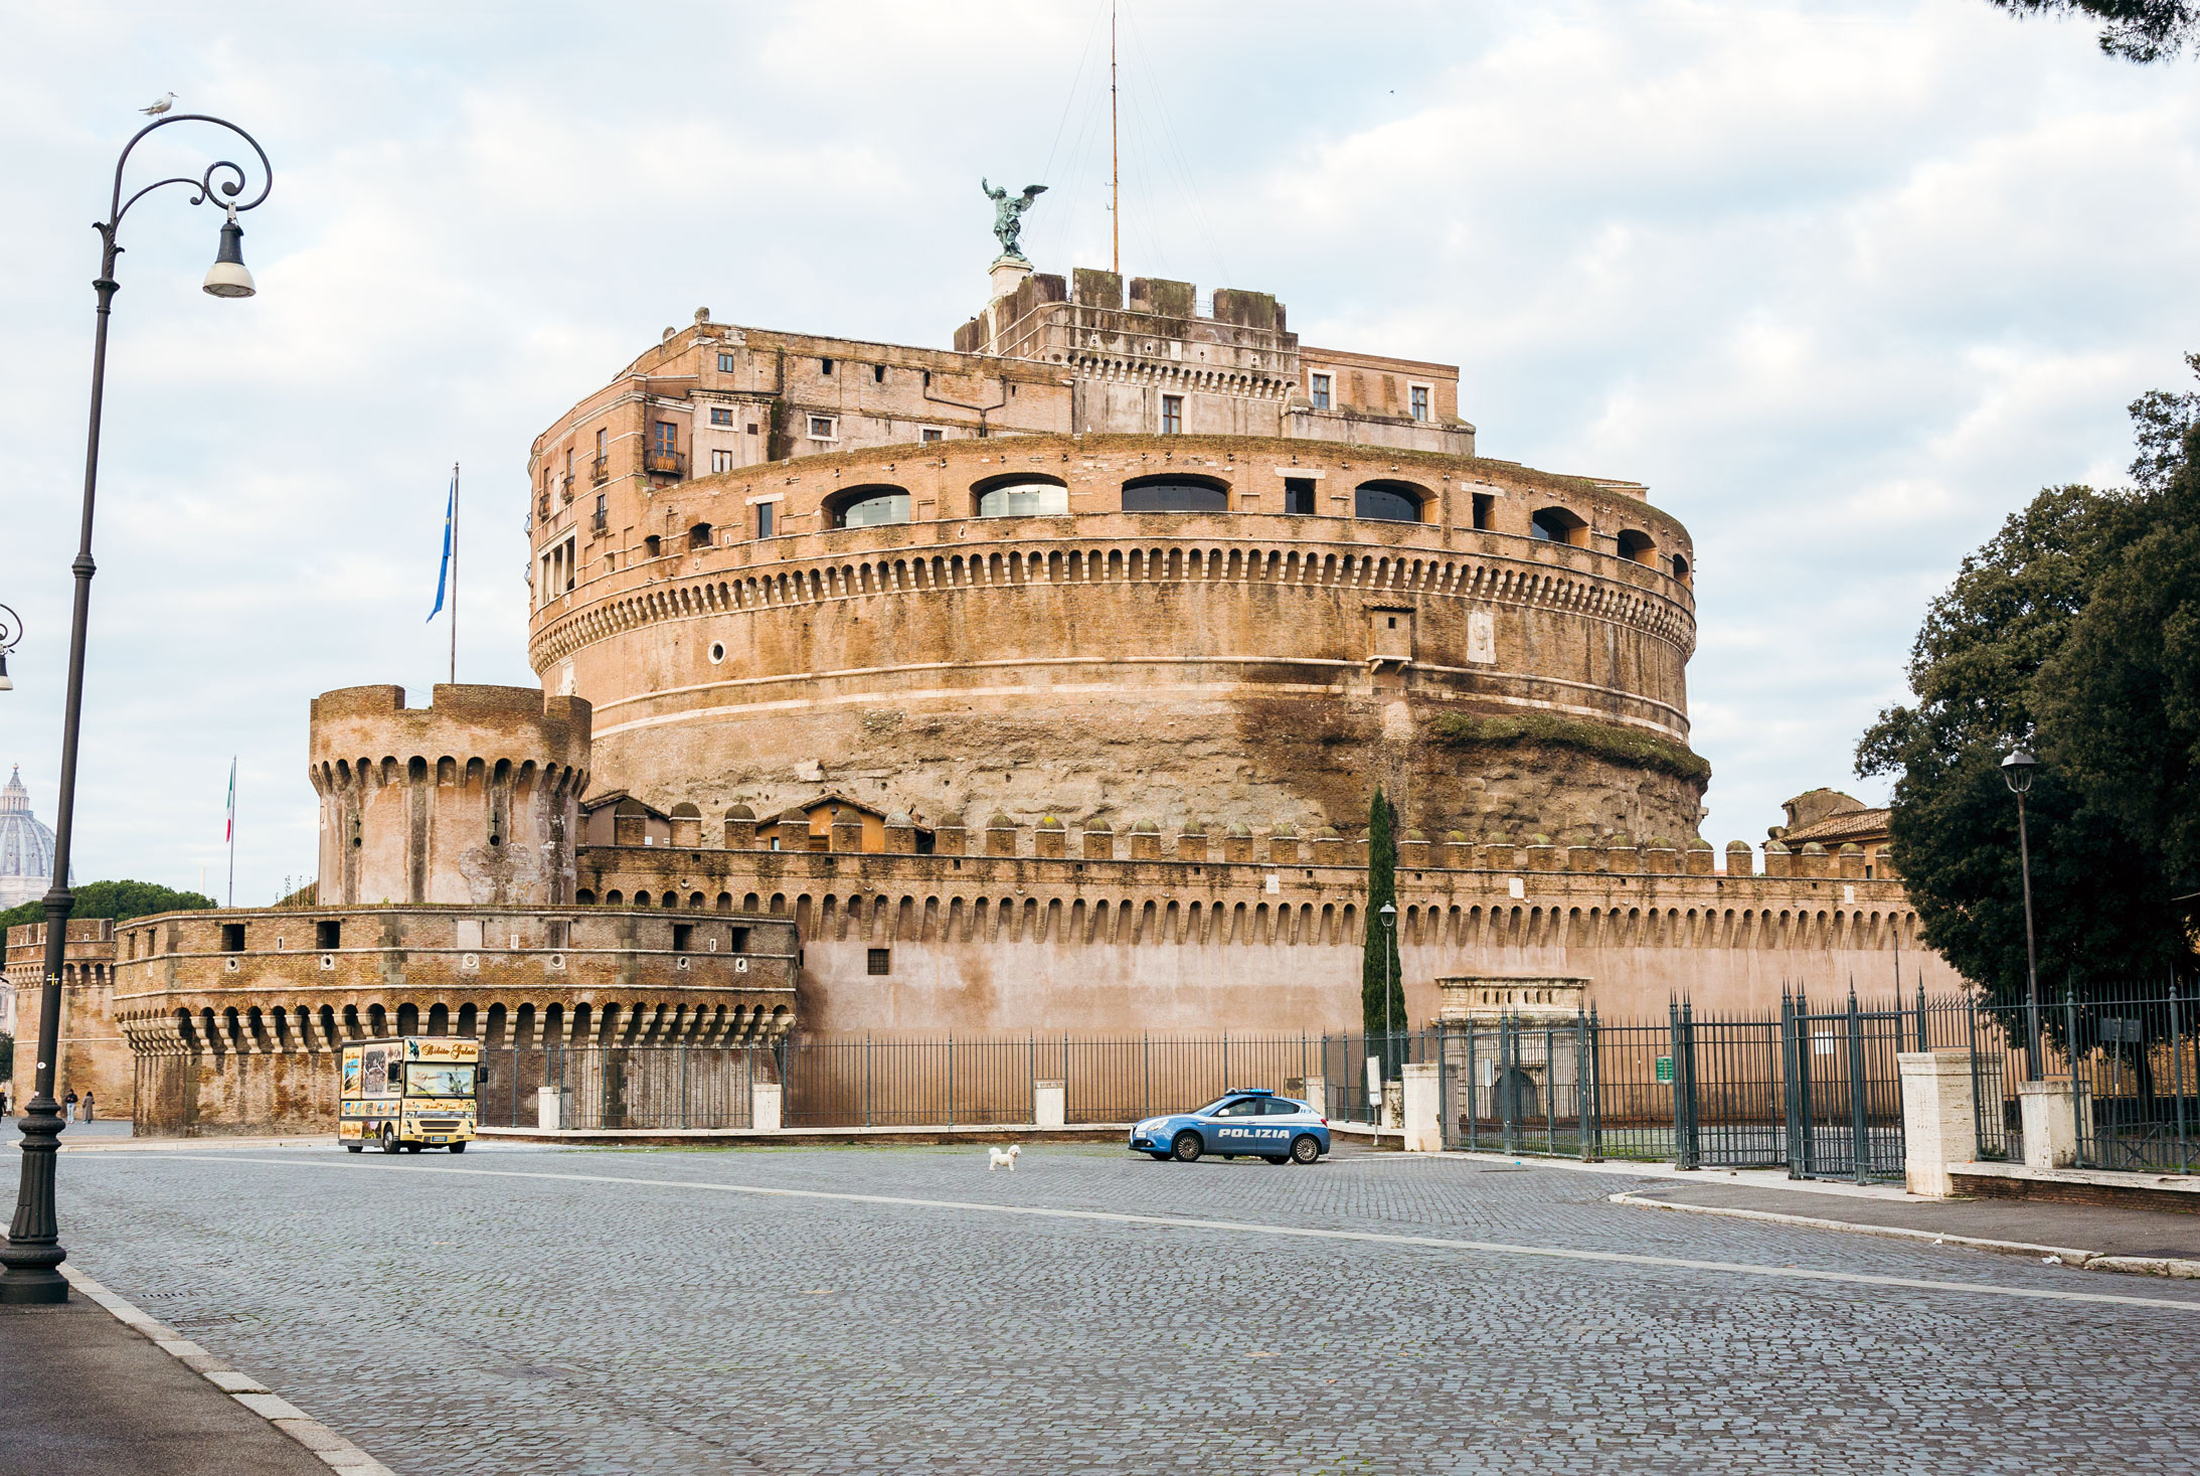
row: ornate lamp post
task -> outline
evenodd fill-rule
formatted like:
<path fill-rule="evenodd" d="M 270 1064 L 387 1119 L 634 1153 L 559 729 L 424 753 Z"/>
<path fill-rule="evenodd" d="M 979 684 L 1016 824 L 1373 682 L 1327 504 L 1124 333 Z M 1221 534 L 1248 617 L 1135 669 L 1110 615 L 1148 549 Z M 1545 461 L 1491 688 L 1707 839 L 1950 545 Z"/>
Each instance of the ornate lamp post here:
<path fill-rule="evenodd" d="M 180 184 L 196 191 L 188 203 L 197 206 L 218 195 L 226 213 L 217 257 L 202 286 L 216 297 L 250 297 L 256 289 L 242 259 L 238 214 L 261 205 L 273 185 L 268 158 L 255 139 L 228 121 L 206 115 L 181 114 L 160 118 L 134 135 L 117 160 L 108 218 L 93 225 L 103 240 L 100 274 L 96 281 L 95 341 L 79 551 L 72 565 L 75 580 L 51 889 L 43 897 L 46 931 L 33 1097 L 22 1120 L 22 1167 L 16 1207 L 6 1242 L 0 1246 L 0 1304 L 62 1303 L 68 1299 L 68 1281 L 57 1271 L 66 1254 L 59 1242 L 54 1193 L 56 1142 L 63 1126 L 54 1094 L 68 922 L 75 901 L 68 885 L 90 585 L 95 568 L 91 553 L 107 340 L 122 219 L 139 198 L 167 185 Z M 233 133 L 253 149 L 263 183 L 257 195 L 240 202 L 250 177 L 244 167 L 227 159 L 212 162 L 198 179 L 185 176 L 160 179 L 123 198 L 123 175 L 132 152 L 149 134 L 186 122 L 206 122 Z"/>
<path fill-rule="evenodd" d="M 9 607 L 0 604 L 0 691 L 12 690 L 13 683 L 7 671 L 6 661 L 7 653 L 13 649 L 20 639 L 22 628 L 20 617 Z"/>
<path fill-rule="evenodd" d="M 2029 882 L 2029 858 L 2024 797 L 2032 787 L 2037 760 L 2027 749 L 2018 748 L 2001 763 L 2002 774 L 2009 789 L 2016 796 L 2020 834 L 2020 853 L 2027 946 L 2027 969 L 2028 973 L 2026 1054 L 2028 1079 L 2040 1081 L 2042 1074 L 2040 1027 L 2040 1006 L 2031 894 Z"/>

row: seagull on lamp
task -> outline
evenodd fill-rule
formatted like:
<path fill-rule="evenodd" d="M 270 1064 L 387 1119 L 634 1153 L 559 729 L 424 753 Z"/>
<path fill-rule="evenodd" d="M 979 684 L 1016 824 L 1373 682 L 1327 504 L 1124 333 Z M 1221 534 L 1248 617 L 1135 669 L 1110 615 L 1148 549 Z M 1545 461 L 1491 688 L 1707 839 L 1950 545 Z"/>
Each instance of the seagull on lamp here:
<path fill-rule="evenodd" d="M 177 100 L 177 95 L 171 91 L 166 93 L 149 106 L 139 110 L 144 114 L 157 118 L 165 115 L 170 111 Z"/>

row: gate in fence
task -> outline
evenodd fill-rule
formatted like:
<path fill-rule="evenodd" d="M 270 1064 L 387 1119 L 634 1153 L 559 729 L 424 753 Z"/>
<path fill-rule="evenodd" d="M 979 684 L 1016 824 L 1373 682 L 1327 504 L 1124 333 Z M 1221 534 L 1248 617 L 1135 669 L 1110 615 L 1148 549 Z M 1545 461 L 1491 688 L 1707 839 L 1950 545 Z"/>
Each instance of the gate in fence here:
<path fill-rule="evenodd" d="M 1664 1022 L 1612 1024 L 1591 1010 L 1570 1016 L 1510 1016 L 1447 1025 L 1435 1035 L 1445 1147 L 1566 1156 L 1671 1160 L 1682 1168 L 1785 1167 L 1791 1176 L 1867 1180 L 1901 1177 L 1904 1163 L 1898 1052 L 1964 1043 L 1974 1027 L 1967 1001 L 1928 1002 L 1921 990 L 1913 1007 L 1864 1008 L 1852 995 L 1843 1008 L 1821 1011 L 1800 995 L 1786 996 L 1779 1017 L 1699 1015 L 1688 1002 L 1674 1002 Z"/>

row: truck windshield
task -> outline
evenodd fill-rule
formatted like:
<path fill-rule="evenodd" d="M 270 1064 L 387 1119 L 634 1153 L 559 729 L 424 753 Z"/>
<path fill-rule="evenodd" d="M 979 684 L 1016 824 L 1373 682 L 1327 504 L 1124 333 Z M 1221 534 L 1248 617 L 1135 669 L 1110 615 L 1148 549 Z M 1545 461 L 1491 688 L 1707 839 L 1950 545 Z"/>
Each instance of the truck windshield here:
<path fill-rule="evenodd" d="M 475 1093 L 476 1067 L 471 1064 L 457 1065 L 410 1063 L 406 1066 L 405 1091 L 407 1096 L 472 1097 Z"/>

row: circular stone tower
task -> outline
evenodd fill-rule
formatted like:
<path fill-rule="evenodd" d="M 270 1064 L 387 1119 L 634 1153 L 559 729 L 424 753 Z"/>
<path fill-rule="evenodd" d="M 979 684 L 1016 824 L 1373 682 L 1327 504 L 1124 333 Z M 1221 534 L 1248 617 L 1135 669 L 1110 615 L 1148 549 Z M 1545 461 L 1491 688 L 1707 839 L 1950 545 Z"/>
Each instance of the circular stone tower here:
<path fill-rule="evenodd" d="M 400 686 L 370 686 L 333 690 L 313 700 L 310 721 L 310 779 L 320 797 L 319 901 L 323 906 L 398 903 L 554 906 L 572 902 L 577 805 L 588 779 L 591 716 L 590 703 L 529 688 L 437 684 L 429 708 L 408 709 Z"/>

